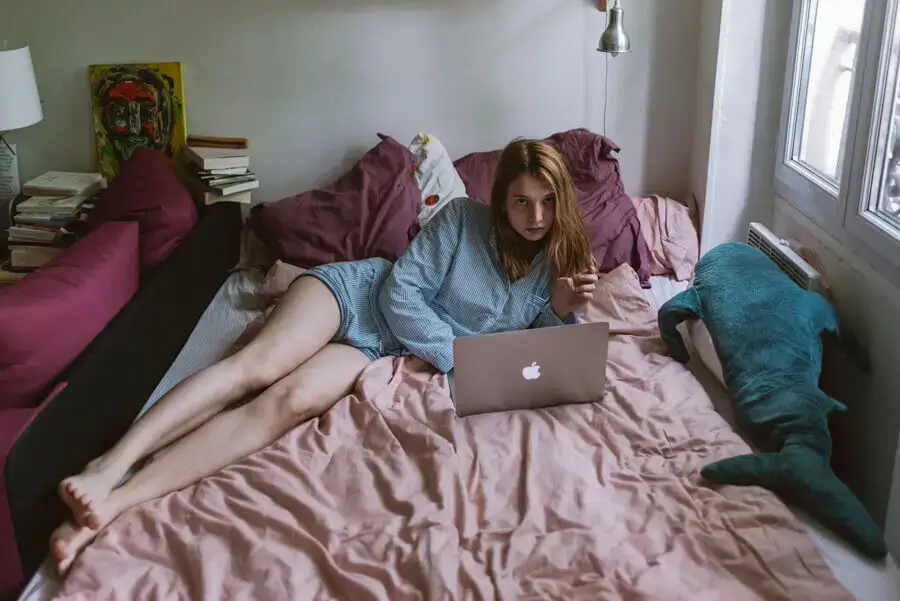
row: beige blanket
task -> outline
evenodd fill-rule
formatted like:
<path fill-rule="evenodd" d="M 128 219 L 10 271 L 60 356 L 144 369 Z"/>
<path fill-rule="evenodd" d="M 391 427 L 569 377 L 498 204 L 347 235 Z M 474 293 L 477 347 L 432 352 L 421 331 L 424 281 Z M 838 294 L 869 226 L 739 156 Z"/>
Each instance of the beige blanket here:
<path fill-rule="evenodd" d="M 438 600 L 533 599 L 641 601 L 850 600 L 796 519 L 772 493 L 756 488 L 711 488 L 699 478 L 699 468 L 714 459 L 748 452 L 748 448 L 716 412 L 701 386 L 687 370 L 664 355 L 652 314 L 629 267 L 607 275 L 586 318 L 611 321 L 613 332 L 608 369 L 609 389 L 603 403 L 457 418 L 447 393 L 445 378 L 417 359 L 386 358 L 372 365 L 362 376 L 353 395 L 340 401 L 326 416 L 297 428 L 266 449 L 192 487 L 131 510 L 116 520 L 76 562 L 59 595 L 65 599 L 189 599 L 193 600 L 246 599 Z"/>

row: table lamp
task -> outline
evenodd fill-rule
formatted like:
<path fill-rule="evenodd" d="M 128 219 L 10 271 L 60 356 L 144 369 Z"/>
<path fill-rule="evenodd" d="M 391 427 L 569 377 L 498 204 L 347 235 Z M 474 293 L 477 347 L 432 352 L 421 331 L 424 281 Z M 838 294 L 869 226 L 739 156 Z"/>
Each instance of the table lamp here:
<path fill-rule="evenodd" d="M 0 45 L 0 140 L 12 153 L 12 149 L 3 137 L 3 133 L 34 125 L 42 120 L 43 114 L 29 47 L 27 46 L 18 49 L 6 50 Z"/>

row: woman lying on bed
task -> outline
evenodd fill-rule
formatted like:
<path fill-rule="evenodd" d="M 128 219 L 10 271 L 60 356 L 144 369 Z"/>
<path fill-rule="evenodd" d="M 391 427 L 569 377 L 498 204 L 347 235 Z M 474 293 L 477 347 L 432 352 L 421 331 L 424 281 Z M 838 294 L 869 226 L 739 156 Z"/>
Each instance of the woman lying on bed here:
<path fill-rule="evenodd" d="M 591 299 L 597 277 L 585 229 L 578 212 L 571 179 L 560 154 L 542 141 L 514 141 L 502 153 L 489 206 L 462 197 L 449 203 L 426 226 L 395 265 L 381 258 L 332 264 L 311 269 L 293 283 L 257 337 L 245 348 L 180 383 L 143 416 L 110 451 L 90 463 L 83 473 L 62 481 L 59 492 L 74 516 L 53 533 L 50 546 L 60 572 L 65 572 L 79 551 L 123 510 L 189 485 L 265 447 L 301 423 L 326 412 L 336 401 L 350 393 L 360 373 L 370 362 L 387 355 L 415 354 L 452 378 L 454 337 L 574 323 L 574 313 Z M 135 463 L 155 453 L 152 460 L 119 487 L 124 475 Z M 235 402 L 255 396 L 249 403 L 234 407 Z"/>

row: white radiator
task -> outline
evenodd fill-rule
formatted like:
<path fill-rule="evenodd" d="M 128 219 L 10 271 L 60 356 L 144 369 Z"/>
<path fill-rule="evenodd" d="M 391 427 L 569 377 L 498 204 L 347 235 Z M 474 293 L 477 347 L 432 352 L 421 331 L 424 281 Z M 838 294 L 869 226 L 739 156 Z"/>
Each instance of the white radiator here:
<path fill-rule="evenodd" d="M 747 241 L 749 245 L 758 248 L 774 262 L 795 282 L 803 289 L 819 293 L 824 293 L 825 287 L 821 274 L 792 249 L 787 243 L 776 236 L 765 226 L 754 221 L 749 227 Z"/>

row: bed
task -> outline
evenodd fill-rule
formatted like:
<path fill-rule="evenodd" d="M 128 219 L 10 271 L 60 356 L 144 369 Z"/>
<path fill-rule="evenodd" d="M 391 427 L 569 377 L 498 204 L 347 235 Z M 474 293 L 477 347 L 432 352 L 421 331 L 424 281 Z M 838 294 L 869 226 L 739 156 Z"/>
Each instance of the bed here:
<path fill-rule="evenodd" d="M 436 466 L 450 459 L 454 445 L 462 456 L 466 441 L 496 426 L 489 421 L 469 426 L 454 425 L 445 402 L 405 404 L 410 420 L 386 421 L 379 427 L 349 427 L 356 420 L 375 420 L 375 413 L 363 412 L 358 401 L 349 397 L 333 410 L 346 419 L 328 420 L 302 427 L 266 450 L 213 478 L 218 492 L 238 495 L 233 508 L 199 485 L 127 513 L 87 550 L 63 590 L 48 561 L 33 578 L 19 600 L 163 598 L 298 598 L 282 586 L 318 583 L 309 598 L 457 598 L 448 584 L 469 575 L 469 598 L 562 598 L 614 598 L 618 592 L 592 586 L 586 575 L 575 591 L 553 590 L 552 579 L 568 571 L 566 552 L 584 524 L 566 523 L 566 511 L 536 517 L 526 529 L 521 514 L 513 521 L 498 501 L 470 509 L 480 514 L 465 516 L 461 530 L 449 529 L 443 518 L 459 500 L 449 492 L 473 494 L 475 472 L 463 470 L 466 482 L 455 481 L 454 473 Z M 258 270 L 241 270 L 230 275 L 204 313 L 188 341 L 147 402 L 147 408 L 181 379 L 209 364 L 228 351 L 248 326 L 263 314 L 258 294 L 265 276 Z M 405 516 L 411 524 L 398 530 L 402 540 L 395 544 L 371 529 L 380 517 L 369 511 L 370 528 L 347 536 L 359 546 L 342 554 L 329 529 L 350 524 L 335 513 L 341 506 L 332 495 L 358 496 L 360 480 L 340 478 L 342 490 L 313 486 L 303 478 L 329 475 L 327 455 L 367 460 L 359 454 L 365 448 L 394 447 L 401 462 L 378 462 L 382 479 L 405 491 L 374 505 L 398 504 L 383 515 Z M 824 563 L 806 568 L 826 578 L 828 568 L 857 601 L 879 601 L 900 598 L 900 572 L 891 558 L 883 566 L 870 563 L 802 515 L 797 515 L 800 531 L 787 530 L 801 542 L 808 534 Z M 415 386 L 426 385 L 424 398 L 440 393 L 428 388 L 427 369 L 420 365 L 396 365 L 389 360 L 372 368 L 362 390 L 385 415 L 392 412 L 385 396 L 370 388 L 390 383 L 393 371 L 408 370 L 406 381 L 393 383 L 393 395 L 415 397 Z M 698 362 L 691 362 L 691 373 L 650 376 L 650 381 L 673 383 L 673 375 L 698 383 L 692 391 L 711 406 L 726 407 L 725 390 Z M 262 527 L 251 508 L 254 497 L 294 494 L 293 488 L 272 485 L 273 479 L 313 488 L 296 505 L 284 498 L 272 522 Z M 657 276 L 643 295 L 651 311 L 688 284 Z M 507 501 L 518 483 L 506 483 L 499 472 L 513 465 L 504 460 L 497 465 L 468 456 L 465 461 L 480 464 L 480 474 L 499 487 Z M 547 428 L 525 427 L 537 445 L 553 436 L 557 443 L 576 444 L 577 439 L 559 435 L 560 421 L 547 416 Z M 618 353 L 619 357 L 654 341 L 630 323 L 621 338 L 632 338 Z M 430 482 L 404 479 L 403 460 L 422 464 L 408 475 L 432 469 L 441 476 Z M 467 567 L 457 547 L 467 530 L 469 547 L 484 560 Z M 781 596 L 791 586 L 788 580 L 768 598 L 814 598 L 796 590 Z M 283 463 L 290 458 L 310 461 L 306 477 Z M 842 598 L 835 588 L 815 591 L 822 598 Z M 701 594 L 703 583 L 696 583 L 692 598 L 724 598 Z M 774 520 L 779 514 L 776 500 L 764 513 Z M 354 449 L 352 439 L 361 434 L 369 441 Z M 542 557 L 528 559 L 535 547 L 547 549 Z M 639 588 L 640 579 L 613 578 Z M 426 436 L 429 422 L 442 436 Z M 509 537 L 518 528 L 522 539 L 514 544 Z M 97 579 L 99 574 L 117 574 L 102 584 Z M 282 549 L 268 556 L 262 544 Z M 646 599 L 687 598 L 655 596 L 644 590 Z M 643 366 L 662 369 L 656 358 Z M 635 553 L 635 546 L 620 547 L 621 553 Z M 566 559 L 555 565 L 550 561 L 557 553 Z M 355 506 L 352 513 L 361 518 L 364 508 Z M 273 478 L 254 476 L 271 469 Z M 476 526 L 496 519 L 491 529 Z M 537 505 L 529 505 L 522 514 L 537 511 Z M 207 518 L 194 524 L 190 514 Z M 736 594 L 731 599 L 762 597 Z M 400 425 L 406 430 L 403 434 L 390 429 Z M 729 502 L 741 503 L 743 492 Z M 237 572 L 242 583 L 228 579 Z M 288 573 L 303 574 L 293 582 Z M 643 363 L 631 361 L 629 371 Z M 511 422 L 513 432 L 524 425 Z M 540 533 L 539 522 L 550 532 Z M 681 369 L 669 363 L 663 369 Z M 287 552 L 292 546 L 305 552 Z"/>
<path fill-rule="evenodd" d="M 597 230 L 620 221 L 601 242 L 605 276 L 582 320 L 607 321 L 611 327 L 608 392 L 601 403 L 456 418 L 444 377 L 416 358 L 387 357 L 366 369 L 353 391 L 322 417 L 296 428 L 265 449 L 192 486 L 124 512 L 80 555 L 62 584 L 45 561 L 19 599 L 26 601 L 94 599 L 497 599 L 834 600 L 881 601 L 900 598 L 900 574 L 893 560 L 870 563 L 767 491 L 751 487 L 710 487 L 699 478 L 699 468 L 717 458 L 747 452 L 747 444 L 729 423 L 726 390 L 696 361 L 685 367 L 667 357 L 656 328 L 657 307 L 687 286 L 684 265 L 672 267 L 692 251 L 681 244 L 667 245 L 660 217 L 679 207 L 654 199 L 637 207 L 641 224 L 623 190 L 609 140 L 578 129 L 551 138 L 578 159 L 568 162 L 583 195 L 579 200 L 593 244 L 603 237 Z M 255 230 L 277 239 L 266 246 L 294 264 L 397 253 L 415 232 L 397 213 L 418 219 L 420 206 L 463 188 L 480 199 L 488 195 L 497 152 L 472 154 L 451 165 L 435 139 L 420 134 L 420 157 L 387 137 L 332 188 L 305 193 L 254 213 Z M 273 272 L 248 267 L 230 274 L 141 410 L 146 410 L 176 383 L 225 354 L 263 317 L 272 292 Z M 296 220 L 319 211 L 345 226 L 363 213 L 376 225 L 374 237 L 345 234 L 324 238 L 328 223 Z M 641 232 L 663 234 L 648 262 L 636 249 L 645 244 Z M 676 277 L 651 276 L 653 262 L 670 266 Z M 441 177 L 428 178 L 432 158 Z M 379 203 L 388 190 L 391 204 Z"/>

